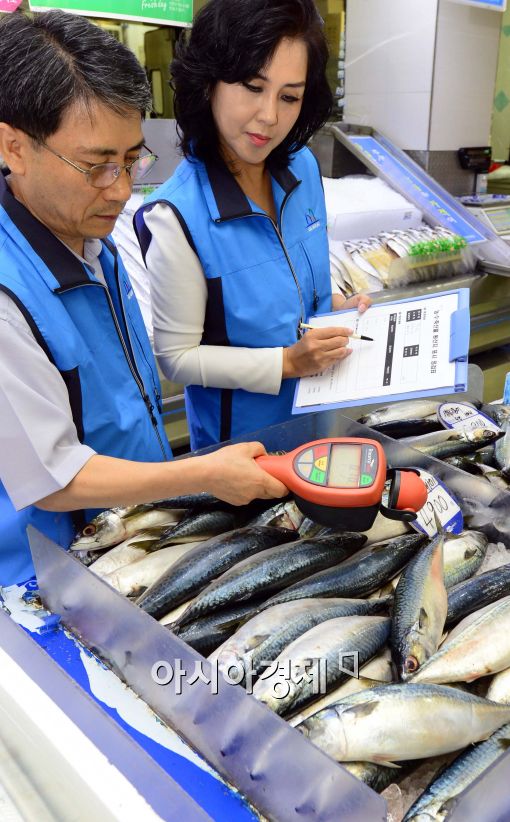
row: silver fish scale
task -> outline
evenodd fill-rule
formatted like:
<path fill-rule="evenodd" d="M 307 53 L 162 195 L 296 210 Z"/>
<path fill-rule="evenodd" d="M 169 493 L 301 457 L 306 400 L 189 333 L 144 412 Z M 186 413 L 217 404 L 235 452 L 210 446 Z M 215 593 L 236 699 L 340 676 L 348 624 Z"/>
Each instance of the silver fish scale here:
<path fill-rule="evenodd" d="M 367 549 L 363 549 L 363 556 L 357 554 L 334 568 L 321 571 L 311 576 L 305 581 L 296 583 L 269 600 L 267 606 L 295 599 L 310 597 L 326 597 L 330 596 L 341 597 L 360 597 L 371 593 L 381 587 L 398 572 L 411 558 L 420 545 L 424 543 L 426 536 L 419 534 L 408 534 L 388 541 L 383 545 L 373 544 Z"/>
<path fill-rule="evenodd" d="M 350 632 L 341 645 L 335 645 L 321 658 L 325 660 L 327 690 L 331 689 L 350 676 L 340 668 L 340 661 L 344 654 L 346 659 L 348 654 L 357 651 L 358 655 L 358 661 L 360 666 L 372 658 L 387 640 L 389 636 L 391 620 L 389 618 L 380 622 L 358 627 Z M 294 711 L 305 703 L 313 696 L 314 682 L 304 682 L 303 687 L 296 696 L 291 705 L 287 705 L 285 712 L 291 709 Z"/>
<path fill-rule="evenodd" d="M 464 790 L 484 771 L 505 752 L 510 744 L 510 724 L 506 723 L 488 739 L 467 750 L 455 759 L 439 777 L 433 780 L 411 807 L 401 822 L 412 822 L 422 813 L 429 813 L 432 819 L 443 819 L 443 815 L 439 816 L 443 804 Z M 509 745 L 502 744 L 505 740 Z"/>
<path fill-rule="evenodd" d="M 272 661 L 293 641 L 315 626 L 330 619 L 344 616 L 365 615 L 376 615 L 389 605 L 392 597 L 383 597 L 372 600 L 346 601 L 342 603 L 330 606 L 325 606 L 321 612 L 306 614 L 289 620 L 284 627 L 276 631 L 265 641 L 259 645 L 251 657 L 251 664 L 256 673 L 260 673 L 262 661 Z"/>
<path fill-rule="evenodd" d="M 452 703 L 464 702 L 471 705 L 477 705 L 482 709 L 493 710 L 501 709 L 501 714 L 510 714 L 510 706 L 492 702 L 484 698 L 463 690 L 447 685 L 440 684 L 412 683 L 396 683 L 376 687 L 367 691 L 362 691 L 346 696 L 330 707 L 337 707 L 341 710 L 352 705 L 387 699 L 395 699 L 401 701 L 412 701 L 418 698 L 432 700 L 436 697 L 452 701 Z"/>
<path fill-rule="evenodd" d="M 448 591 L 448 602 L 447 627 L 458 621 L 476 610 L 497 600 L 510 592 L 510 565 L 503 565 L 459 584 Z"/>
<path fill-rule="evenodd" d="M 183 624 L 225 604 L 251 597 L 264 592 L 270 592 L 306 576 L 313 571 L 337 564 L 348 555 L 348 545 L 353 548 L 360 547 L 365 538 L 358 534 L 346 534 L 339 536 L 330 536 L 300 541 L 270 548 L 237 564 L 204 589 L 179 620 L 179 624 Z"/>
<path fill-rule="evenodd" d="M 414 557 L 404 569 L 395 590 L 393 612 L 391 642 L 396 652 L 400 654 L 402 650 L 402 646 L 408 633 L 419 620 L 420 612 L 423 605 L 423 590 L 426 584 L 430 569 L 431 560 L 439 541 L 444 538 L 440 537 L 435 539 L 422 549 L 418 555 Z"/>

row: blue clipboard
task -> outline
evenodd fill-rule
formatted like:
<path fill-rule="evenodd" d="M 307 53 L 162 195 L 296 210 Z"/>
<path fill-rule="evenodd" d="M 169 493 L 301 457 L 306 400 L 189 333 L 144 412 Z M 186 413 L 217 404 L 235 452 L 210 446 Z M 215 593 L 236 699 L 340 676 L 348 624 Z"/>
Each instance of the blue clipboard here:
<path fill-rule="evenodd" d="M 454 385 L 414 391 L 371 396 L 332 403 L 327 403 L 297 407 L 296 402 L 299 385 L 299 379 L 296 385 L 292 410 L 292 414 L 303 414 L 336 408 L 360 406 L 382 402 L 387 403 L 403 400 L 427 397 L 466 391 L 468 379 L 468 358 L 470 335 L 470 288 L 460 288 L 428 295 L 384 303 L 385 306 L 393 305 L 397 306 L 412 302 L 424 300 L 431 301 L 436 298 L 451 294 L 458 294 L 458 308 L 451 314 L 449 362 L 456 361 Z M 350 309 L 345 312 L 331 312 L 316 316 L 325 316 L 351 313 Z"/>

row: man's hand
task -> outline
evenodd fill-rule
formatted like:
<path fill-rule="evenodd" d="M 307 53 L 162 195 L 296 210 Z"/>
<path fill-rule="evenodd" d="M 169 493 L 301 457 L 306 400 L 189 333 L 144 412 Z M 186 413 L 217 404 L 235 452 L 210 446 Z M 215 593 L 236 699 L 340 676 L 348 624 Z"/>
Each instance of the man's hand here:
<path fill-rule="evenodd" d="M 301 340 L 290 347 L 283 349 L 283 361 L 282 378 L 301 377 L 313 375 L 324 370 L 335 363 L 346 358 L 352 353 L 352 349 L 347 348 L 349 335 L 353 333 L 352 329 L 329 327 L 324 328 L 311 329 L 306 332 Z"/>
<path fill-rule="evenodd" d="M 255 457 L 267 454 L 263 445 L 258 442 L 252 442 L 223 447 L 215 452 L 195 459 L 201 461 L 201 469 L 204 479 L 204 490 L 208 491 L 220 499 L 235 505 L 241 505 L 246 504 L 257 498 L 270 499 L 283 497 L 288 494 L 288 488 L 257 465 Z"/>

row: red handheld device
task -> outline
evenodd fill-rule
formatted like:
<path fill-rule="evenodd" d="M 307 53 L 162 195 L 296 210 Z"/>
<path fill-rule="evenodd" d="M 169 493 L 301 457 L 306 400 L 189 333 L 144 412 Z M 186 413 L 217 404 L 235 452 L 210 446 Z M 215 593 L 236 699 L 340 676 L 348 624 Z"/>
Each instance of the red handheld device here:
<path fill-rule="evenodd" d="M 285 484 L 292 493 L 300 510 L 305 514 L 321 524 L 360 531 L 369 530 L 379 511 L 389 518 L 411 521 L 427 500 L 427 488 L 415 470 L 388 469 L 383 448 L 377 441 L 363 438 L 332 438 L 319 440 L 305 444 L 286 454 L 261 456 L 256 459 L 262 468 Z M 382 495 L 387 479 L 391 479 L 387 507 L 382 504 Z"/>

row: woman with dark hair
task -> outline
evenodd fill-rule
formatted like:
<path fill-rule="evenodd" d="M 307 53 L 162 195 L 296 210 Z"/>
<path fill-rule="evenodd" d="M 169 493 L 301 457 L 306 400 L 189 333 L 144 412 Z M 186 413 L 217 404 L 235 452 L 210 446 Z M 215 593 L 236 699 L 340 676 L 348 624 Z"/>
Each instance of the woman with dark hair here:
<path fill-rule="evenodd" d="M 136 228 L 150 275 L 155 345 L 158 361 L 166 377 L 186 384 L 186 403 L 192 448 L 201 447 L 289 419 L 296 378 L 312 374 L 348 356 L 348 328 L 325 328 L 302 333 L 301 326 L 310 315 L 344 307 L 368 308 L 369 298 L 358 295 L 347 302 L 338 294 L 332 304 L 324 198 L 318 164 L 305 144 L 329 116 L 332 98 L 325 74 L 328 51 L 322 24 L 313 0 L 211 0 L 198 14 L 189 38 L 181 41 L 171 67 L 176 113 L 184 159 L 172 177 L 150 197 L 136 217 Z"/>

